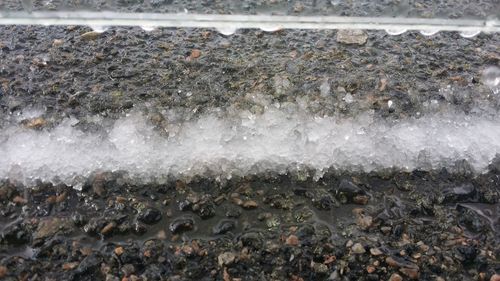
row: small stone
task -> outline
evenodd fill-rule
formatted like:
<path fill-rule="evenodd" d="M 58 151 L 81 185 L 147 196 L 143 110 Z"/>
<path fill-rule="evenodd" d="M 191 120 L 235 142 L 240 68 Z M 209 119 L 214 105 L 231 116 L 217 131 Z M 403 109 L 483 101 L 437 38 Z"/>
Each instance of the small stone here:
<path fill-rule="evenodd" d="M 273 77 L 275 92 L 278 96 L 286 94 L 289 92 L 293 85 L 292 84 L 287 75 L 278 74 Z"/>
<path fill-rule="evenodd" d="M 224 267 L 223 272 L 223 280 L 226 281 L 232 281 L 232 279 L 228 272 L 227 273 L 227 268 Z"/>
<path fill-rule="evenodd" d="M 156 235 L 156 238 L 163 240 L 165 240 L 167 237 L 167 235 L 165 231 L 164 230 L 160 230 Z"/>
<path fill-rule="evenodd" d="M 417 268 L 400 268 L 400 272 L 407 276 L 411 279 L 418 279 L 419 277 L 419 269 Z"/>
<path fill-rule="evenodd" d="M 297 246 L 299 244 L 299 240 L 297 236 L 293 235 L 289 235 L 291 236 L 288 236 L 285 243 L 288 245 L 295 246 Z"/>
<path fill-rule="evenodd" d="M 115 222 L 111 222 L 109 223 L 100 230 L 101 234 L 105 235 L 109 234 L 113 231 L 116 226 L 116 223 Z"/>
<path fill-rule="evenodd" d="M 75 269 L 79 264 L 78 262 L 70 262 L 68 263 L 64 263 L 62 267 L 63 269 L 63 270 L 67 271 Z"/>
<path fill-rule="evenodd" d="M 139 212 L 137 219 L 142 222 L 148 224 L 154 224 L 161 220 L 162 216 L 161 212 L 158 210 L 154 208 L 145 208 Z"/>
<path fill-rule="evenodd" d="M 353 198 L 353 202 L 356 204 L 362 205 L 366 205 L 368 203 L 369 199 L 370 198 L 366 195 L 358 195 L 354 197 Z"/>
<path fill-rule="evenodd" d="M 188 256 L 192 256 L 194 252 L 194 251 L 193 247 L 189 246 L 190 245 L 186 245 L 182 246 L 182 252 Z"/>
<path fill-rule="evenodd" d="M 361 243 L 356 243 L 352 246 L 351 250 L 352 248 L 353 253 L 358 254 L 362 254 L 366 252 L 366 251 Z"/>
<path fill-rule="evenodd" d="M 118 256 L 121 256 L 124 252 L 124 248 L 120 246 L 121 247 L 118 247 L 114 249 L 114 253 Z"/>
<path fill-rule="evenodd" d="M 239 199 L 241 198 L 234 197 L 233 199 L 232 197 L 232 202 L 237 205 L 240 206 L 243 204 L 243 200 Z"/>
<path fill-rule="evenodd" d="M 33 129 L 40 129 L 47 125 L 47 121 L 43 118 L 39 117 L 35 118 L 29 119 L 26 120 L 23 120 L 22 123 L 26 128 Z"/>
<path fill-rule="evenodd" d="M 68 233 L 72 228 L 72 224 L 70 220 L 65 218 L 59 218 L 55 218 L 47 219 L 40 222 L 33 236 L 35 240 L 48 238 L 58 233 Z"/>
<path fill-rule="evenodd" d="M 20 196 L 16 196 L 11 200 L 16 204 L 23 205 L 27 203 L 27 200 L 24 198 Z"/>
<path fill-rule="evenodd" d="M 365 230 L 369 229 L 372 225 L 373 223 L 373 219 L 371 216 L 360 214 L 357 218 L 356 222 L 361 229 Z"/>
<path fill-rule="evenodd" d="M 500 274 L 495 274 L 491 276 L 490 281 L 500 281 Z"/>
<path fill-rule="evenodd" d="M 391 267 L 396 267 L 396 268 L 400 266 L 400 265 L 395 259 L 391 257 L 387 257 L 385 261 L 386 261 L 387 264 Z"/>
<path fill-rule="evenodd" d="M 421 251 L 426 252 L 431 248 L 427 245 L 423 243 L 425 242 L 420 241 L 418 242 L 417 243 L 417 244 L 419 247 Z"/>
<path fill-rule="evenodd" d="M 56 196 L 55 201 L 56 203 L 60 203 L 64 201 L 66 199 L 67 195 L 67 193 L 65 192 L 62 193 Z"/>
<path fill-rule="evenodd" d="M 44 201 L 49 204 L 54 204 L 56 201 L 56 196 L 54 195 L 50 196 Z"/>
<path fill-rule="evenodd" d="M 215 235 L 225 234 L 226 233 L 232 230 L 236 227 L 236 223 L 232 220 L 224 219 L 217 223 L 212 229 L 212 233 Z"/>
<path fill-rule="evenodd" d="M 0 278 L 2 278 L 6 277 L 6 274 L 7 276 L 8 271 L 7 267 L 4 266 L 0 266 Z"/>
<path fill-rule="evenodd" d="M 255 201 L 251 200 L 249 200 L 244 202 L 243 201 L 242 207 L 246 209 L 254 209 L 258 207 L 258 205 Z"/>
<path fill-rule="evenodd" d="M 194 227 L 194 221 L 195 220 L 190 217 L 183 217 L 175 219 L 169 226 L 170 231 L 174 234 L 186 231 L 192 230 Z"/>
<path fill-rule="evenodd" d="M 376 268 L 373 266 L 369 265 L 369 267 L 368 265 L 366 269 L 367 271 L 367 272 L 371 274 L 371 273 L 375 272 Z"/>
<path fill-rule="evenodd" d="M 225 196 L 221 195 L 222 196 L 219 196 L 214 199 L 214 203 L 217 205 L 219 205 L 225 200 Z"/>
<path fill-rule="evenodd" d="M 379 91 L 381 92 L 385 90 L 387 86 L 388 81 L 387 80 L 386 78 L 382 78 L 380 81 L 379 87 Z"/>
<path fill-rule="evenodd" d="M 230 265 L 234 262 L 236 257 L 234 253 L 230 252 L 224 252 L 218 256 L 218 262 L 219 266 L 226 266 Z"/>
<path fill-rule="evenodd" d="M 393 273 L 390 278 L 389 281 L 402 281 L 403 279 L 399 274 L 395 273 Z"/>
<path fill-rule="evenodd" d="M 100 32 L 92 31 L 88 31 L 90 32 L 83 33 L 80 37 L 84 40 L 90 41 L 95 40 L 100 37 L 101 33 Z"/>
<path fill-rule="evenodd" d="M 376 248 L 371 248 L 370 251 L 371 255 L 376 256 L 382 255 L 383 253 L 380 249 Z"/>
<path fill-rule="evenodd" d="M 313 263 L 313 270 L 315 273 L 324 274 L 328 272 L 328 266 L 322 263 Z"/>
<path fill-rule="evenodd" d="M 190 53 L 190 54 L 189 58 L 191 59 L 195 59 L 200 57 L 201 55 L 201 51 L 197 49 L 193 49 Z"/>
<path fill-rule="evenodd" d="M 337 34 L 336 41 L 340 43 L 349 44 L 354 44 L 361 45 L 365 44 L 368 38 L 368 35 L 362 30 L 343 30 L 341 29 L 337 31 Z"/>
<path fill-rule="evenodd" d="M 391 232 L 392 228 L 388 226 L 385 226 L 380 228 L 381 232 L 385 235 L 387 235 Z"/>
<path fill-rule="evenodd" d="M 121 269 L 122 273 L 126 276 L 129 276 L 135 272 L 135 268 L 134 265 L 130 264 L 126 264 L 121 267 Z"/>
<path fill-rule="evenodd" d="M 53 41 L 52 46 L 54 47 L 58 47 L 63 45 L 64 44 L 64 40 L 60 39 L 56 39 L 54 40 Z"/>

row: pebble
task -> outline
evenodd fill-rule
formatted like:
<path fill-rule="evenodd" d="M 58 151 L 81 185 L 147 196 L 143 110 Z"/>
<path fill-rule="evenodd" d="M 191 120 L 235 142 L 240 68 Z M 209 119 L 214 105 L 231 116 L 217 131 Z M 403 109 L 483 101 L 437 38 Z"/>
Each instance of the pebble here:
<path fill-rule="evenodd" d="M 317 273 L 324 274 L 328 272 L 328 266 L 322 263 L 313 263 L 313 271 Z"/>
<path fill-rule="evenodd" d="M 224 234 L 236 228 L 236 224 L 233 220 L 225 219 L 220 221 L 212 228 L 212 232 L 215 236 L 216 235 Z"/>
<path fill-rule="evenodd" d="M 400 271 L 401 272 L 405 275 L 409 277 L 411 279 L 418 279 L 419 277 L 419 272 L 418 268 L 401 268 Z"/>
<path fill-rule="evenodd" d="M 371 248 L 370 251 L 371 255 L 376 256 L 382 255 L 383 253 L 380 249 L 376 248 Z"/>
<path fill-rule="evenodd" d="M 134 265 L 130 264 L 127 264 L 123 265 L 121 269 L 122 273 L 126 276 L 130 276 L 135 272 L 135 268 Z"/>
<path fill-rule="evenodd" d="M 54 39 L 52 45 L 54 47 L 58 47 L 63 45 L 64 44 L 64 40 L 60 39 Z"/>
<path fill-rule="evenodd" d="M 352 246 L 351 250 L 352 248 L 353 253 L 358 254 L 362 254 L 366 252 L 366 251 L 361 243 L 356 243 Z"/>
<path fill-rule="evenodd" d="M 399 274 L 395 273 L 393 273 L 390 278 L 389 281 L 402 281 L 403 279 Z"/>
<path fill-rule="evenodd" d="M 106 225 L 106 226 L 102 228 L 100 232 L 101 232 L 101 234 L 105 235 L 109 234 L 115 229 L 116 225 L 116 223 L 115 222 L 111 222 Z"/>
<path fill-rule="evenodd" d="M 0 266 L 0 278 L 4 278 L 7 275 L 8 271 L 7 267 L 3 266 Z"/>
<path fill-rule="evenodd" d="M 381 232 L 385 235 L 387 235 L 391 232 L 392 228 L 388 226 L 385 226 L 380 228 Z"/>
<path fill-rule="evenodd" d="M 243 204 L 243 200 L 239 199 L 241 198 L 234 197 L 233 199 L 232 197 L 232 202 L 237 205 L 240 206 Z"/>
<path fill-rule="evenodd" d="M 337 34 L 336 41 L 340 43 L 349 44 L 354 44 L 361 45 L 365 44 L 368 38 L 368 35 L 362 30 L 345 30 L 341 29 L 336 32 L 338 33 Z"/>
<path fill-rule="evenodd" d="M 368 203 L 369 199 L 370 198 L 366 195 L 358 195 L 353 198 L 353 202 L 356 204 L 362 205 L 366 205 Z"/>
<path fill-rule="evenodd" d="M 295 246 L 297 246 L 299 244 L 299 240 L 297 236 L 293 235 L 289 235 L 291 236 L 288 236 L 285 243 L 288 245 Z"/>
<path fill-rule="evenodd" d="M 193 51 L 192 49 L 189 57 L 191 59 L 195 59 L 200 57 L 201 55 L 201 51 L 197 49 L 193 49 Z"/>
<path fill-rule="evenodd" d="M 373 223 L 373 219 L 371 216 L 367 215 L 360 214 L 357 218 L 356 222 L 357 224 L 361 229 L 365 230 L 369 229 L 372 225 Z"/>
<path fill-rule="evenodd" d="M 118 247 L 114 249 L 114 253 L 118 256 L 121 256 L 124 252 L 124 248 L 120 246 L 121 247 Z"/>
<path fill-rule="evenodd" d="M 59 218 L 54 218 L 48 219 L 40 222 L 36 231 L 33 236 L 35 240 L 39 239 L 43 239 L 51 236 L 57 234 L 55 233 L 65 232 L 69 231 L 72 227 L 71 226 L 72 224 L 70 220 L 65 218 Z"/>
<path fill-rule="evenodd" d="M 194 227 L 194 219 L 190 217 L 183 217 L 175 219 L 169 226 L 170 231 L 174 234 L 186 231 L 192 230 Z"/>
<path fill-rule="evenodd" d="M 243 201 L 242 207 L 246 209 L 254 209 L 258 207 L 258 205 L 255 201 L 251 200 L 249 200 L 244 202 Z"/>
<path fill-rule="evenodd" d="M 62 194 L 57 195 L 55 201 L 56 203 L 60 203 L 64 201 L 65 200 L 67 196 L 67 192 L 66 191 L 64 192 L 60 193 Z"/>
<path fill-rule="evenodd" d="M 24 120 L 23 123 L 26 128 L 33 129 L 40 129 L 47 125 L 47 121 L 43 118 L 39 117 L 35 118 L 29 119 L 28 120 Z"/>
<path fill-rule="evenodd" d="M 27 200 L 24 198 L 20 196 L 16 196 L 11 200 L 16 204 L 23 205 L 27 203 Z"/>
<path fill-rule="evenodd" d="M 62 267 L 63 269 L 63 270 L 67 271 L 75 269 L 79 264 L 78 262 L 70 262 L 68 263 L 64 263 Z"/>
<path fill-rule="evenodd" d="M 90 41 L 95 40 L 100 37 L 101 33 L 99 32 L 94 31 L 90 31 L 83 34 L 79 36 L 84 40 Z"/>
<path fill-rule="evenodd" d="M 491 276 L 490 281 L 500 281 L 500 274 L 495 274 Z"/>
<path fill-rule="evenodd" d="M 148 224 L 152 224 L 156 223 L 161 220 L 162 216 L 161 212 L 158 210 L 154 208 L 145 208 L 139 212 L 137 219 L 142 222 Z"/>
<path fill-rule="evenodd" d="M 224 252 L 218 256 L 218 262 L 219 266 L 226 266 L 230 265 L 234 262 L 236 257 L 234 253 L 230 252 Z"/>

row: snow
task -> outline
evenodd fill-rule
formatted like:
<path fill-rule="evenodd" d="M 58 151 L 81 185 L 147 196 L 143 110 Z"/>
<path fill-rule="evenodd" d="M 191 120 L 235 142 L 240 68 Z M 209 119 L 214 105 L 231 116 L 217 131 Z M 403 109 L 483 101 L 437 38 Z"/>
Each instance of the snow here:
<path fill-rule="evenodd" d="M 0 130 L 0 178 L 18 179 L 28 185 L 36 179 L 75 185 L 78 179 L 87 176 L 96 171 L 127 171 L 129 175 L 149 181 L 155 178 L 168 176 L 188 179 L 198 175 L 221 179 L 263 173 L 284 173 L 304 167 L 315 170 L 317 179 L 329 168 L 368 172 L 393 168 L 401 170 L 455 168 L 456 163 L 465 159 L 477 173 L 484 172 L 492 160 L 500 150 L 500 117 L 494 116 L 469 115 L 451 112 L 428 114 L 418 118 L 409 118 L 393 121 L 374 118 L 372 112 L 367 112 L 351 118 L 341 118 L 313 115 L 297 107 L 270 106 L 260 114 L 243 111 L 230 114 L 216 111 L 185 121 L 172 110 L 165 110 L 162 115 L 166 120 L 164 129 L 158 130 L 139 111 L 134 111 L 115 121 L 94 117 L 94 121 L 104 124 L 111 123 L 103 132 L 83 132 L 75 125 L 78 121 L 70 117 L 53 128 L 34 130 L 16 124 Z M 27 112 L 25 117 L 37 115 Z"/>

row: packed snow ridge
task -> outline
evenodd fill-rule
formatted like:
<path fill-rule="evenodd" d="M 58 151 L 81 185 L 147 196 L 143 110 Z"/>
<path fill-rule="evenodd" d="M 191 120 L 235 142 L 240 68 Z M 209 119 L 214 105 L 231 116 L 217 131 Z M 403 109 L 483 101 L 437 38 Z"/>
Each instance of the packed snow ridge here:
<path fill-rule="evenodd" d="M 225 178 L 270 172 L 285 173 L 305 167 L 316 170 L 319 178 L 329 168 L 369 172 L 392 168 L 403 170 L 423 169 L 427 170 L 445 168 L 454 169 L 457 162 L 465 159 L 477 173 L 484 172 L 500 150 L 500 117 L 470 116 L 460 113 L 429 114 L 420 118 L 392 121 L 376 119 L 370 112 L 351 118 L 318 117 L 301 110 L 288 110 L 270 107 L 259 115 L 244 111 L 230 117 L 222 117 L 216 114 L 207 114 L 188 121 L 170 120 L 164 131 L 160 132 L 141 113 L 133 112 L 114 122 L 104 134 L 83 132 L 74 126 L 76 121 L 70 118 L 51 129 L 34 130 L 19 126 L 4 127 L 0 133 L 0 178 L 15 178 L 26 183 L 35 179 L 46 181 L 60 180 L 68 184 L 74 184 L 74 179 L 87 176 L 96 171 L 126 171 L 132 176 L 148 179 L 167 176 L 182 177 L 204 176 L 218 178 Z"/>

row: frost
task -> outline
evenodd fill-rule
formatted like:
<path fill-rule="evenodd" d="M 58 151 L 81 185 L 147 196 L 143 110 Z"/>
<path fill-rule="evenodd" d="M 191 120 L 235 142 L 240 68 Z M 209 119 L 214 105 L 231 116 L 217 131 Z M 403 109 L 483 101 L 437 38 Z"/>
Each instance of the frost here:
<path fill-rule="evenodd" d="M 51 129 L 35 130 L 19 126 L 4 127 L 0 133 L 0 178 L 15 178 L 27 183 L 35 179 L 50 181 L 59 180 L 69 184 L 76 184 L 75 179 L 84 178 L 96 171 L 108 170 L 112 171 L 125 170 L 132 177 L 147 179 L 167 176 L 189 178 L 196 176 L 223 178 L 263 173 L 284 173 L 303 167 L 314 169 L 319 177 L 329 168 L 369 172 L 393 168 L 402 170 L 454 168 L 458 161 L 465 160 L 478 172 L 484 172 L 491 161 L 500 150 L 500 117 L 473 116 L 457 113 L 428 114 L 416 119 L 405 119 L 394 121 L 375 119 L 370 111 L 353 118 L 338 118 L 313 115 L 295 105 L 284 105 L 269 107 L 261 113 L 255 114 L 248 111 L 225 113 L 218 111 L 192 119 L 184 119 L 170 111 L 163 111 L 166 125 L 160 130 L 139 112 L 133 112 L 115 121 L 94 118 L 93 121 L 111 125 L 101 132 L 87 133 L 76 128 L 74 119 L 68 119 Z"/>

